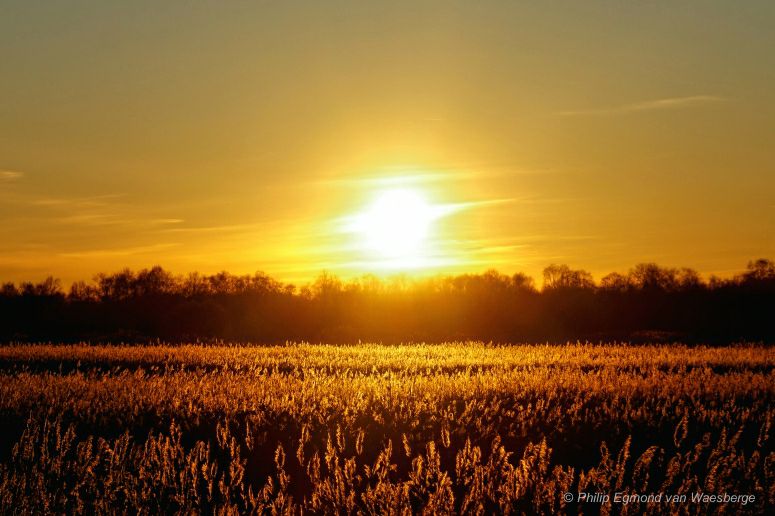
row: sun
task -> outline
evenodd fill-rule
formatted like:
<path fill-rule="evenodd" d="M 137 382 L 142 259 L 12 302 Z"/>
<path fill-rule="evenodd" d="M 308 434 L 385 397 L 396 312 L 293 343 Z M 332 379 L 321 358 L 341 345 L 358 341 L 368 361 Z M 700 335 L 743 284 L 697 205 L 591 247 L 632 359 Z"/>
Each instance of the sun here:
<path fill-rule="evenodd" d="M 354 229 L 362 235 L 364 245 L 372 252 L 385 259 L 400 260 L 406 261 L 420 258 L 427 243 L 432 222 L 436 217 L 434 208 L 420 191 L 408 188 L 396 188 L 379 192 L 368 208 L 357 216 Z"/>

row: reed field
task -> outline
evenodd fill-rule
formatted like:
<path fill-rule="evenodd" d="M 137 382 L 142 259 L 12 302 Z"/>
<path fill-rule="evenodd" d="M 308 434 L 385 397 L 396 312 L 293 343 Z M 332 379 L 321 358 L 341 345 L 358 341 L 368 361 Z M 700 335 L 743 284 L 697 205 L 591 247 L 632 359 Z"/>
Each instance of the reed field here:
<path fill-rule="evenodd" d="M 775 349 L 754 345 L 725 346 L 588 344 L 495 346 L 471 341 L 436 345 L 417 344 L 392 346 L 375 344 L 254 346 L 154 345 L 141 346 L 13 345 L 0 348 L 0 514 L 80 513 L 361 514 L 599 514 L 708 514 L 767 513 L 775 503 L 775 454 L 772 437 Z"/>

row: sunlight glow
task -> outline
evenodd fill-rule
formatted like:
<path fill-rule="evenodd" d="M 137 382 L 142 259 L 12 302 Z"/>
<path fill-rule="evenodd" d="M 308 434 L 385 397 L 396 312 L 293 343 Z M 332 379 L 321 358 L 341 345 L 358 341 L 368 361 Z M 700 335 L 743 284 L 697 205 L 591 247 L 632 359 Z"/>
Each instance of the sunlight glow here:
<path fill-rule="evenodd" d="M 367 210 L 358 217 L 358 228 L 363 236 L 365 244 L 372 250 L 383 257 L 408 259 L 415 258 L 420 254 L 425 243 L 434 217 L 433 210 L 422 194 L 415 190 L 401 188 L 388 190 L 381 193 Z"/>
<path fill-rule="evenodd" d="M 410 269 L 423 268 L 439 262 L 440 257 L 435 255 L 432 245 L 434 241 L 434 222 L 448 213 L 449 208 L 443 205 L 431 204 L 422 190 L 410 187 L 378 189 L 371 201 L 361 212 L 349 217 L 348 231 L 354 234 L 357 240 L 356 247 L 362 250 L 372 267 L 380 269 Z"/>

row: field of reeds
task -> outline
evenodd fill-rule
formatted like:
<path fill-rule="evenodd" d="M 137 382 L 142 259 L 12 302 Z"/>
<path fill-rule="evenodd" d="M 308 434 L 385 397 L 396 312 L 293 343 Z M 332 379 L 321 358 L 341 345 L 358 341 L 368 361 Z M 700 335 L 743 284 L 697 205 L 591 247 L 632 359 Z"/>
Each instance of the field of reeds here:
<path fill-rule="evenodd" d="M 720 347 L 593 345 L 588 344 L 492 346 L 479 343 L 386 346 L 361 344 L 335 346 L 302 344 L 266 347 L 232 346 L 161 346 L 15 345 L 0 348 L 0 513 L 336 513 L 392 514 L 681 513 L 765 513 L 775 505 L 775 454 L 771 432 L 775 386 L 775 349 L 751 345 Z"/>

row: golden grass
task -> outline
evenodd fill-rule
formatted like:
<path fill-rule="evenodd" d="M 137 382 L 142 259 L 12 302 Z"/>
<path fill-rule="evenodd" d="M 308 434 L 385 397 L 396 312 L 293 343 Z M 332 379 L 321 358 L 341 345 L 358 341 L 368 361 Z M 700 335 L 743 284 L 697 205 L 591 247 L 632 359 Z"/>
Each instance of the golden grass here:
<path fill-rule="evenodd" d="M 679 509 L 687 513 L 744 510 L 757 513 L 775 502 L 775 457 L 769 437 L 775 381 L 775 351 L 761 346 L 706 347 L 597 345 L 533 346 L 489 346 L 477 342 L 438 345 L 371 345 L 326 346 L 303 344 L 267 347 L 146 346 L 13 346 L 0 349 L 0 409 L 7 431 L 0 474 L 0 513 L 66 512 L 380 513 L 495 513 L 596 512 L 601 506 L 568 504 L 561 497 L 565 491 L 644 493 L 731 493 L 756 495 L 756 501 L 744 507 L 690 502 Z M 602 505 L 603 512 L 670 512 L 676 507 L 660 504 Z"/>

